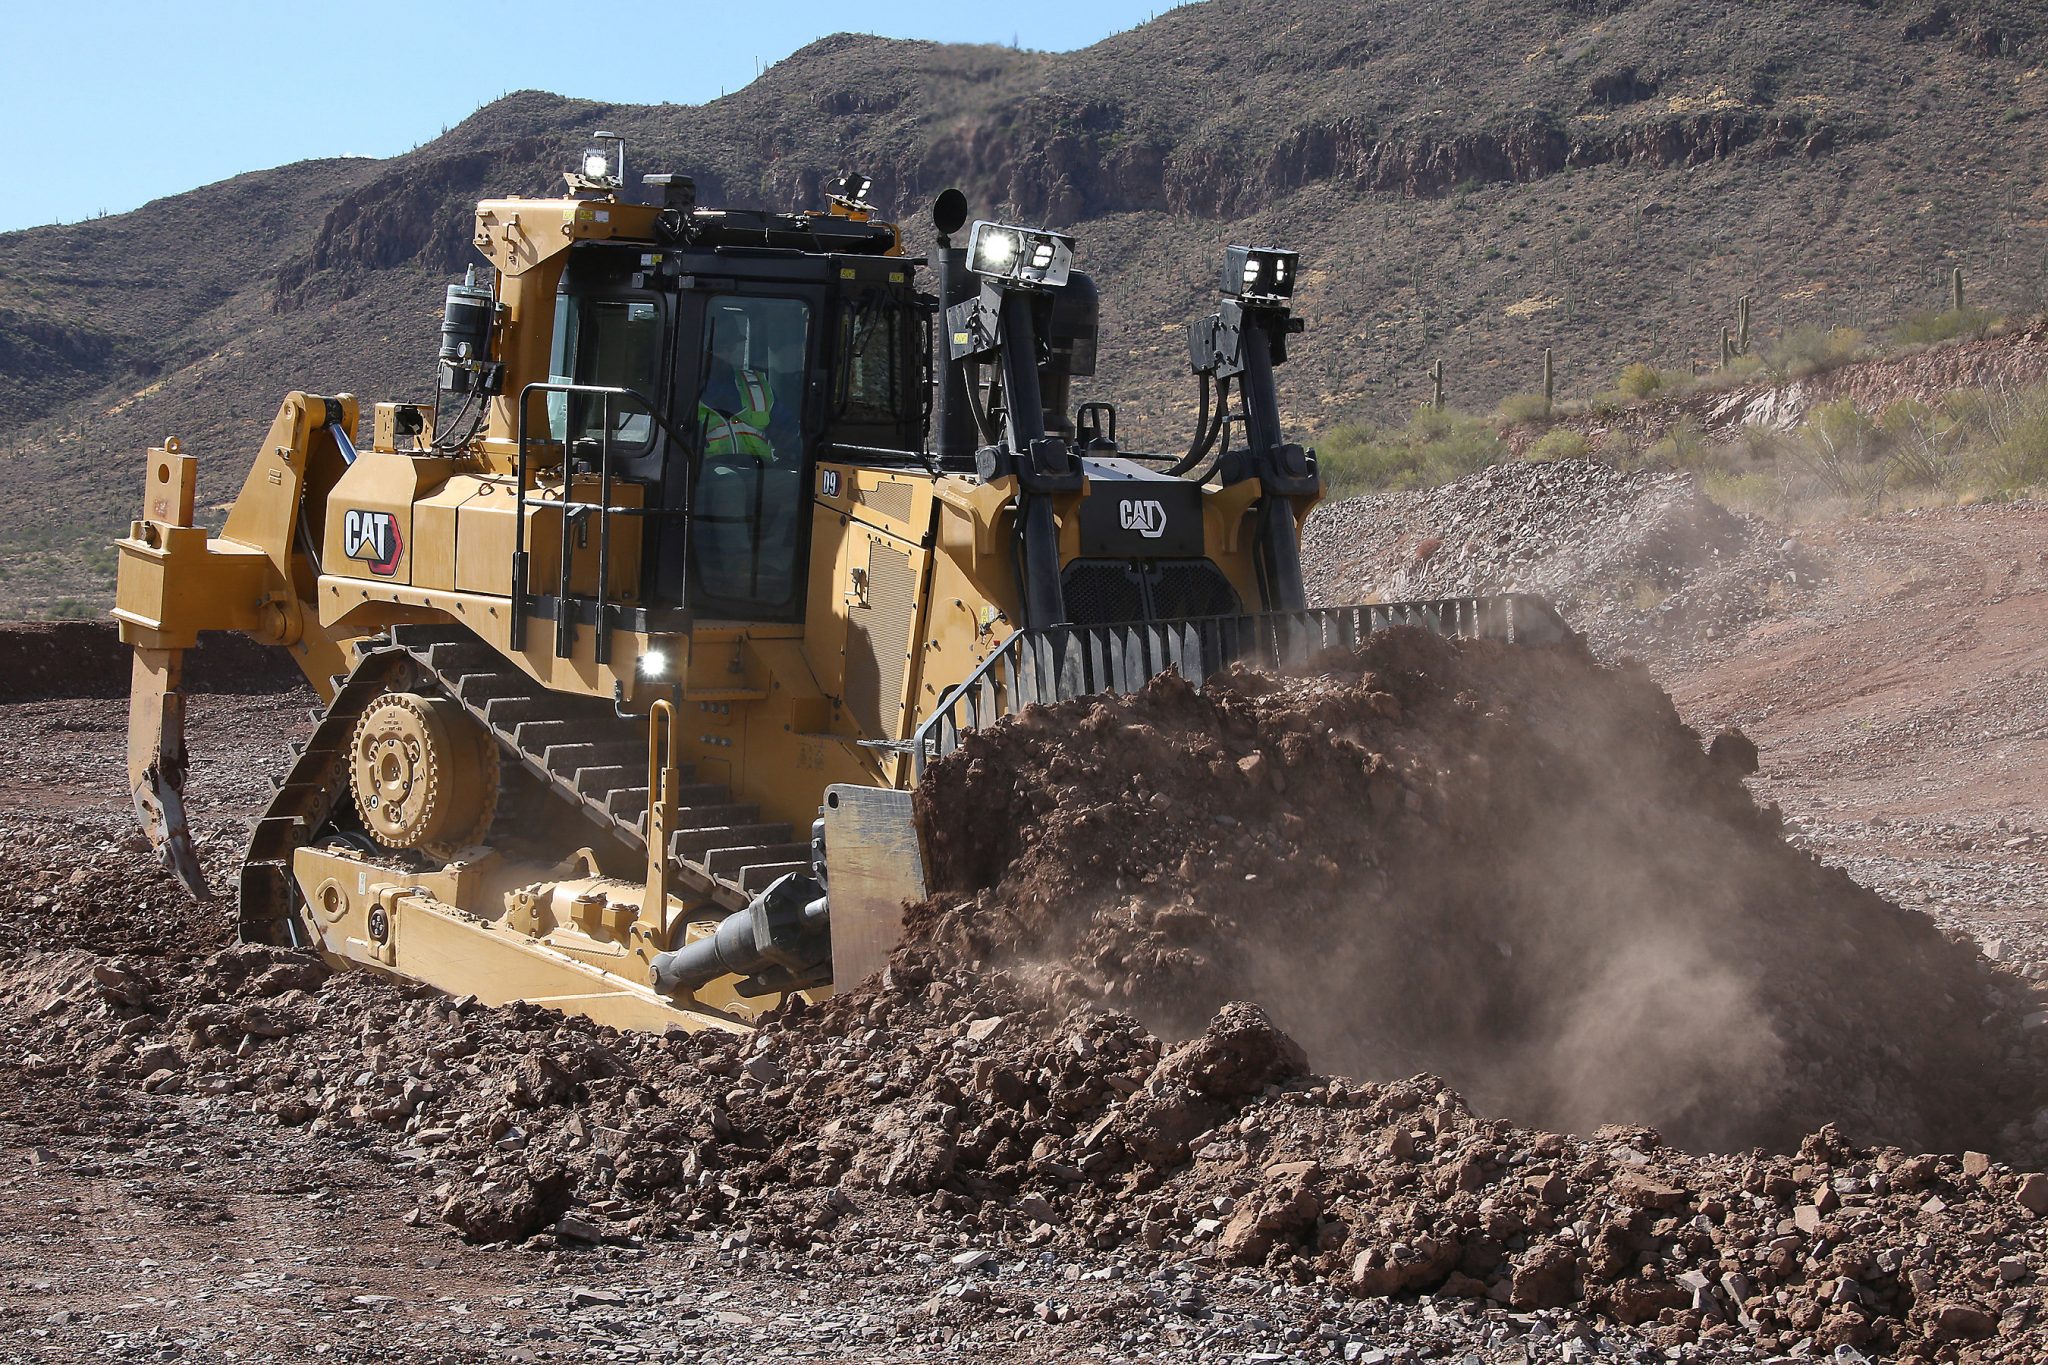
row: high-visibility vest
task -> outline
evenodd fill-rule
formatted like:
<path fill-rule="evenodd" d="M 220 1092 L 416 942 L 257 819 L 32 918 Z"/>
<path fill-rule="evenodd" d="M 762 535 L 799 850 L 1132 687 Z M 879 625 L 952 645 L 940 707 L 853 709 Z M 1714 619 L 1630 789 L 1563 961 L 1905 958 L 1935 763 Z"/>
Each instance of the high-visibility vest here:
<path fill-rule="evenodd" d="M 773 443 L 765 433 L 772 418 L 773 393 L 765 372 L 742 368 L 735 372 L 742 405 L 741 410 L 729 417 L 700 402 L 699 409 L 700 426 L 704 434 L 704 454 L 711 456 L 735 457 L 746 456 L 768 463 L 777 458 Z"/>
<path fill-rule="evenodd" d="M 765 430 L 770 424 L 773 412 L 774 393 L 765 372 L 741 368 L 736 373 L 743 402 L 740 411 L 734 414 L 737 419 L 759 430 Z"/>

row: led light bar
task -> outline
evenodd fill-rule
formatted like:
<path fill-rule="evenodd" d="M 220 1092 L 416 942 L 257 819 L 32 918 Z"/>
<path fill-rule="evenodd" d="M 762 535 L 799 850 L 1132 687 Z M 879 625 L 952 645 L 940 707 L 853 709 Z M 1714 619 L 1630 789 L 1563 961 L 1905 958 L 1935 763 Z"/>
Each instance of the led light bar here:
<path fill-rule="evenodd" d="M 968 248 L 968 269 L 988 279 L 1037 287 L 1056 288 L 1066 283 L 1071 272 L 1075 238 L 1044 230 L 980 221 L 973 225 Z"/>
<path fill-rule="evenodd" d="M 1227 295 L 1258 301 L 1282 301 L 1292 298 L 1298 267 L 1298 253 L 1279 249 L 1233 245 L 1227 248 L 1222 291 Z"/>

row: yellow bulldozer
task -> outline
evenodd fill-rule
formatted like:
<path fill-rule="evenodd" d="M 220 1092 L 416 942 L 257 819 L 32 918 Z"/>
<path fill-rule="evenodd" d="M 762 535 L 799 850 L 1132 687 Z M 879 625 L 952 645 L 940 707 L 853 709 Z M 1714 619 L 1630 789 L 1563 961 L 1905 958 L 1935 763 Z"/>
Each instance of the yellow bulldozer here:
<path fill-rule="evenodd" d="M 1298 553 L 1300 525 L 1322 489 L 1312 453 L 1283 439 L 1273 373 L 1294 333 L 1292 252 L 1229 247 L 1221 303 L 1188 333 L 1201 410 L 1189 447 L 1163 457 L 1123 449 L 1112 403 L 1071 399 L 1095 365 L 1099 297 L 1063 233 L 969 218 L 958 191 L 937 198 L 931 259 L 910 259 L 855 175 L 833 182 L 827 209 L 790 212 L 700 207 L 689 177 L 661 174 L 626 192 L 623 142 L 600 134 L 556 198 L 492 198 L 475 210 L 479 270 L 447 288 L 434 401 L 376 403 L 365 450 L 353 395 L 287 394 L 217 535 L 195 523 L 196 457 L 171 438 L 148 455 L 144 513 L 120 542 L 116 619 L 134 654 L 128 774 L 139 818 L 168 865 L 196 896 L 209 894 L 186 820 L 182 655 L 204 631 L 237 631 L 290 652 L 322 704 L 250 836 L 235 894 L 240 933 L 497 1002 L 527 999 L 623 1027 L 744 1029 L 788 995 L 854 984 L 883 964 L 924 881 L 910 794 L 921 773 L 970 731 L 1031 704 L 1138 686 L 1166 667 L 1198 680 L 1235 660 L 1273 667 L 1395 623 L 1522 641 L 1557 639 L 1564 627 L 1540 600 L 1514 596 L 1308 609 Z"/>

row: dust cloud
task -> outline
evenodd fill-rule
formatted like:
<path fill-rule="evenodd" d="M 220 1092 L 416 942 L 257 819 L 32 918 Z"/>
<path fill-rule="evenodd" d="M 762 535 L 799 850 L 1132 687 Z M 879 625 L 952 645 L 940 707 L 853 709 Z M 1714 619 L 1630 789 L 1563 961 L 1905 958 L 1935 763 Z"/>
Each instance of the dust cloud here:
<path fill-rule="evenodd" d="M 1997 1148 L 2040 1081 L 2009 1064 L 2019 1026 L 1993 996 L 1993 969 L 1971 949 L 1795 848 L 1744 787 L 1741 740 L 1708 748 L 1643 672 L 1600 665 L 1579 644 L 1521 649 L 1399 630 L 1285 680 L 1241 672 L 1198 691 L 1170 674 L 1137 696 L 1064 703 L 978 735 L 926 777 L 918 808 L 934 858 L 934 899 L 913 911 L 913 932 L 967 963 L 1031 967 L 1067 996 L 1119 1005 L 1168 1038 L 1190 1036 L 1227 1000 L 1257 1000 L 1325 1072 L 1377 1081 L 1428 1072 L 1454 1084 L 1478 1110 L 1566 1132 L 1637 1123 L 1694 1149 L 1787 1148 L 1830 1121 L 1857 1140 L 1928 1149 Z"/>

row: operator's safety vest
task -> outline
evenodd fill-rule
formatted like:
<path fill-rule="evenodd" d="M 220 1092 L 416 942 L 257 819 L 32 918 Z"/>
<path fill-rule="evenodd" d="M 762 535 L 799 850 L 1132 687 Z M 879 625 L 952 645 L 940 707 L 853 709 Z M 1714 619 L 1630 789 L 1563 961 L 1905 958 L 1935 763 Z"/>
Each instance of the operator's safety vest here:
<path fill-rule="evenodd" d="M 741 368 L 736 373 L 742 400 L 741 410 L 729 417 L 700 402 L 699 417 L 704 436 L 704 452 L 707 456 L 752 457 L 766 464 L 776 459 L 774 445 L 765 433 L 772 417 L 773 393 L 765 372 Z"/>

